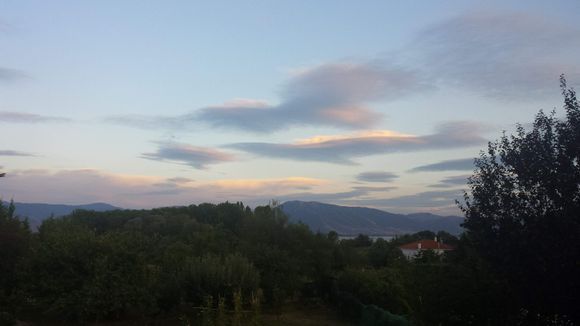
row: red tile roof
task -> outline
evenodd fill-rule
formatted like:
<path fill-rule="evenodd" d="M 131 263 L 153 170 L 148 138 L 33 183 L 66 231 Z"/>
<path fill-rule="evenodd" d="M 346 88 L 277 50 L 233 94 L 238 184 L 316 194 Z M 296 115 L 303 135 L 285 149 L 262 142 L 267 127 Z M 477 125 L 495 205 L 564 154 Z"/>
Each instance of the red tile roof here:
<path fill-rule="evenodd" d="M 453 246 L 435 241 L 430 239 L 426 239 L 418 241 L 410 243 L 409 243 L 399 246 L 400 249 L 430 249 L 452 250 L 456 249 Z M 419 248 L 419 244 L 421 244 L 420 248 Z"/>

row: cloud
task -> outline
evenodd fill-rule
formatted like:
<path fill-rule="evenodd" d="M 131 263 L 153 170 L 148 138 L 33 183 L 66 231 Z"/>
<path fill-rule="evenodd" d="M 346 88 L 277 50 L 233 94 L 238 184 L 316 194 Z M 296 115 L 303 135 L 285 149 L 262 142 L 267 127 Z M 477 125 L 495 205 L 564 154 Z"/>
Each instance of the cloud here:
<path fill-rule="evenodd" d="M 302 177 L 295 177 L 264 179 L 230 179 L 200 182 L 196 181 L 182 182 L 181 177 L 175 182 L 174 178 L 152 176 L 116 174 L 93 169 L 53 171 L 39 170 L 10 170 L 0 184 L 0 192 L 4 198 L 11 198 L 20 202 L 37 202 L 71 204 L 83 204 L 97 202 L 106 202 L 119 207 L 128 208 L 147 208 L 167 206 L 197 204 L 205 202 L 217 203 L 227 201 L 241 201 L 252 206 L 265 204 L 273 198 L 283 200 L 312 200 L 346 205 L 369 206 L 399 212 L 428 211 L 449 214 L 458 214 L 454 200 L 462 198 L 462 192 L 458 190 L 433 191 L 390 198 L 383 197 L 397 187 L 354 187 L 347 191 L 332 193 L 320 193 L 315 191 L 320 187 L 325 187 L 329 184 L 326 180 Z"/>
<path fill-rule="evenodd" d="M 157 161 L 166 161 L 183 164 L 199 169 L 204 169 L 208 165 L 232 161 L 234 160 L 234 156 L 228 153 L 211 148 L 195 146 L 173 142 L 159 142 L 157 151 L 153 153 L 143 153 L 140 157 Z"/>
<path fill-rule="evenodd" d="M 368 107 L 368 103 L 380 100 L 390 100 L 398 98 L 415 89 L 422 87 L 418 78 L 411 70 L 368 63 L 357 64 L 347 63 L 336 63 L 323 65 L 301 71 L 288 82 L 283 90 L 281 104 L 271 105 L 263 102 L 211 107 L 202 109 L 198 117 L 214 126 L 240 129 L 255 132 L 270 132 L 296 125 L 320 125 L 353 128 L 366 128 L 372 126 L 381 119 L 381 114 Z"/>
<path fill-rule="evenodd" d="M 16 156 L 29 157 L 36 156 L 30 153 L 23 152 L 11 150 L 0 150 L 0 156 Z"/>
<path fill-rule="evenodd" d="M 464 158 L 466 159 L 461 159 L 447 160 L 435 163 L 420 166 L 410 169 L 409 172 L 425 172 L 448 171 L 474 171 L 474 158 Z"/>
<path fill-rule="evenodd" d="M 452 176 L 443 178 L 445 179 L 440 180 L 438 184 L 429 185 L 429 187 L 434 188 L 448 188 L 460 186 L 466 186 L 468 181 L 467 179 L 471 176 L 469 175 L 460 175 L 456 176 Z"/>
<path fill-rule="evenodd" d="M 463 14 L 431 26 L 422 32 L 407 53 L 413 53 L 414 59 L 422 64 L 421 70 L 428 75 L 431 80 L 456 87 L 465 87 L 488 96 L 504 98 L 537 98 L 546 94 L 555 94 L 558 76 L 562 73 L 566 73 L 572 81 L 580 79 L 580 64 L 577 59 L 580 54 L 580 30 L 574 27 L 564 25 L 557 20 L 521 13 L 501 13 L 488 11 Z"/>
<path fill-rule="evenodd" d="M 22 72 L 18 70 L 5 68 L 0 67 L 0 82 L 10 82 L 25 78 L 26 75 Z"/>
<path fill-rule="evenodd" d="M 378 193 L 385 193 L 397 189 L 397 187 L 353 187 L 351 190 L 342 192 L 332 193 L 318 193 L 308 192 L 294 193 L 281 196 L 278 198 L 282 201 L 300 200 L 307 201 L 316 201 L 330 203 L 342 204 L 347 203 L 351 200 L 363 198 Z"/>
<path fill-rule="evenodd" d="M 397 178 L 399 176 L 395 174 L 390 172 L 374 171 L 370 171 L 368 172 L 364 172 L 357 175 L 356 179 L 360 181 L 367 182 L 388 182 L 392 181 Z"/>
<path fill-rule="evenodd" d="M 466 89 L 482 95 L 506 99 L 536 99 L 546 95 L 557 94 L 558 76 L 564 72 L 571 82 L 580 80 L 580 64 L 577 59 L 580 54 L 580 30 L 556 20 L 525 13 L 479 11 L 459 15 L 429 26 L 417 35 L 411 44 L 376 61 L 326 63 L 307 69 L 302 69 L 291 76 L 281 89 L 279 101 L 275 103 L 252 99 L 237 99 L 221 104 L 213 105 L 180 115 L 170 116 L 127 115 L 107 117 L 106 122 L 143 128 L 156 128 L 186 131 L 202 123 L 215 127 L 259 133 L 267 133 L 298 126 L 326 126 L 356 129 L 372 129 L 383 117 L 383 113 L 371 107 L 378 101 L 391 101 L 443 86 Z M 15 74 L 4 72 L 9 76 Z"/>
<path fill-rule="evenodd" d="M 352 205 L 358 205 L 378 208 L 390 211 L 411 213 L 424 212 L 426 211 L 441 214 L 459 214 L 460 212 L 454 200 L 461 200 L 463 197 L 463 191 L 459 190 L 443 190 L 422 192 L 413 194 L 389 198 L 378 198 L 350 200 L 349 203 Z"/>
<path fill-rule="evenodd" d="M 172 177 L 174 178 L 169 178 L 168 177 L 167 182 L 178 184 L 184 184 L 194 182 L 195 180 L 189 178 L 183 177 Z"/>
<path fill-rule="evenodd" d="M 31 123 L 54 122 L 66 122 L 71 120 L 66 118 L 61 117 L 51 116 L 47 116 L 35 114 L 14 112 L 8 111 L 0 111 L 0 123 Z"/>
<path fill-rule="evenodd" d="M 102 122 L 125 126 L 149 130 L 154 129 L 180 130 L 185 131 L 194 125 L 196 120 L 186 115 L 173 117 L 167 116 L 130 115 L 117 115 L 103 118 Z"/>
<path fill-rule="evenodd" d="M 10 171 L 0 184 L 0 193 L 7 198 L 12 198 L 16 201 L 25 202 L 39 202 L 73 204 L 80 204 L 96 202 L 106 202 L 123 208 L 147 208 L 165 206 L 197 204 L 204 202 L 243 201 L 248 204 L 265 204 L 271 199 L 289 193 L 311 189 L 326 184 L 325 180 L 301 177 L 296 177 L 265 179 L 239 179 L 199 182 L 191 181 L 183 184 L 180 177 L 177 183 L 168 181 L 174 178 L 150 176 L 115 174 L 93 169 L 82 169 L 80 170 L 63 170 L 54 172 L 42 170 Z"/>
<path fill-rule="evenodd" d="M 415 90 L 425 87 L 413 71 L 398 67 L 367 63 L 334 63 L 326 64 L 303 70 L 293 76 L 282 89 L 280 103 L 272 104 L 262 100 L 248 99 L 235 99 L 219 105 L 211 106 L 178 116 L 153 116 L 133 115 L 106 117 L 106 122 L 145 128 L 161 128 L 185 130 L 201 122 L 216 127 L 262 133 L 267 133 L 295 126 L 327 126 L 353 128 L 358 129 L 371 127 L 381 120 L 382 114 L 370 108 L 369 103 L 381 100 L 391 100 L 399 98 Z"/>
<path fill-rule="evenodd" d="M 389 153 L 434 150 L 469 147 L 482 145 L 487 141 L 481 136 L 482 126 L 473 122 L 460 121 L 441 124 L 433 134 L 422 136 L 407 135 L 390 131 L 381 131 L 363 132 L 349 135 L 329 136 L 319 136 L 288 144 L 282 143 L 266 143 L 262 142 L 248 143 L 239 143 L 228 145 L 228 147 L 244 151 L 256 155 L 265 157 L 303 161 L 315 161 L 351 165 L 355 164 L 353 158 Z"/>

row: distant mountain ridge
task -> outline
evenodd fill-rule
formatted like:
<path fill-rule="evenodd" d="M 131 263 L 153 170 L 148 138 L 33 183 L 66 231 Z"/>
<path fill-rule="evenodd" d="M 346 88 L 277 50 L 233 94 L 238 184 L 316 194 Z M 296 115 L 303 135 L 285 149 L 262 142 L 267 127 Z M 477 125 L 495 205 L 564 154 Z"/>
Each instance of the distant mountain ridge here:
<path fill-rule="evenodd" d="M 294 201 L 289 201 L 281 204 L 281 209 L 289 218 L 291 222 L 301 222 L 309 226 L 312 231 L 326 233 L 333 230 L 342 235 L 354 235 L 358 234 L 377 235 L 393 235 L 418 232 L 424 230 L 428 230 L 436 232 L 442 230 L 456 235 L 462 232 L 461 224 L 464 218 L 453 216 L 441 216 L 429 213 L 397 214 L 370 208 L 341 206 L 316 202 Z"/>
<path fill-rule="evenodd" d="M 30 225 L 33 230 L 37 228 L 41 224 L 43 220 L 51 216 L 55 216 L 55 217 L 67 215 L 76 210 L 83 209 L 83 210 L 104 211 L 115 210 L 120 208 L 104 203 L 96 203 L 80 205 L 49 204 L 39 203 L 21 203 L 15 202 L 15 215 L 28 218 Z"/>
<path fill-rule="evenodd" d="M 462 230 L 460 226 L 464 219 L 456 216 L 441 216 L 429 213 L 397 214 L 375 209 L 363 207 L 351 207 L 328 204 L 317 202 L 289 201 L 281 204 L 281 209 L 289 218 L 290 222 L 296 223 L 301 222 L 309 226 L 312 231 L 326 233 L 333 230 L 342 235 L 354 235 L 358 234 L 377 235 L 393 235 L 418 232 L 424 230 L 438 231 L 442 230 L 454 234 L 459 234 Z M 39 226 L 43 220 L 51 216 L 59 217 L 67 215 L 78 209 L 100 211 L 122 209 L 106 203 L 96 203 L 81 205 L 47 204 L 41 203 L 23 203 L 15 202 L 15 214 L 22 217 L 27 217 L 33 230 Z"/>

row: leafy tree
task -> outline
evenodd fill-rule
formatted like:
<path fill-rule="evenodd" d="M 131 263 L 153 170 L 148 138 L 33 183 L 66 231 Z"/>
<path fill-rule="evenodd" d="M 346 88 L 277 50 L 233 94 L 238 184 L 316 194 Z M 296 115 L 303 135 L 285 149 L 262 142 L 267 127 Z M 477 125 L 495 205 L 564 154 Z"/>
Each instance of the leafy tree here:
<path fill-rule="evenodd" d="M 468 183 L 471 191 L 464 196 L 465 203 L 460 206 L 466 217 L 464 226 L 467 231 L 467 237 L 477 252 L 508 280 L 517 295 L 521 309 L 540 320 L 544 316 L 565 316 L 580 321 L 580 277 L 580 160 L 580 108 L 575 91 L 567 87 L 565 79 L 561 76 L 561 86 L 564 98 L 565 119 L 558 119 L 554 112 L 546 114 L 541 111 L 537 114 L 531 130 L 527 130 L 519 124 L 515 135 L 508 136 L 504 134 L 499 140 L 489 144 L 487 151 L 475 160 L 475 171 Z"/>
<path fill-rule="evenodd" d="M 403 285 L 403 276 L 398 270 L 392 269 L 383 269 L 379 270 L 371 269 L 348 269 L 339 275 L 338 282 L 339 290 L 344 293 L 349 293 L 359 300 L 364 304 L 374 304 L 391 312 L 405 314 L 409 313 L 411 309 L 408 303 L 408 294 Z"/>
<path fill-rule="evenodd" d="M 405 262 L 405 258 L 400 249 L 396 246 L 389 242 L 379 238 L 372 244 L 368 251 L 368 258 L 369 262 L 373 267 L 378 268 L 388 266 L 392 266 L 400 263 Z"/>
<path fill-rule="evenodd" d="M 28 250 L 30 237 L 30 232 L 28 222 L 20 219 L 14 215 L 15 207 L 13 203 L 4 205 L 0 199 L 0 314 L 13 314 L 5 311 L 12 306 L 15 291 L 17 287 L 17 266 Z M 0 317 L 0 323 L 2 323 L 2 317 Z"/>
<path fill-rule="evenodd" d="M 351 240 L 351 242 L 354 247 L 370 247 L 372 244 L 372 240 L 368 235 L 360 234 L 355 238 Z"/>

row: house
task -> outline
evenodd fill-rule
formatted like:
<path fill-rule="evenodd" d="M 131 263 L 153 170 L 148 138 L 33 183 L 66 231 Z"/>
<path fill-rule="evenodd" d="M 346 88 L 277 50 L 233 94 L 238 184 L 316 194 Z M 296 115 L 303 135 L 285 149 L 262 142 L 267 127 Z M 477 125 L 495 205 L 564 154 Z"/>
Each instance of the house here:
<path fill-rule="evenodd" d="M 420 251 L 425 250 L 432 250 L 438 254 L 442 254 L 445 252 L 450 251 L 455 249 L 453 246 L 443 243 L 437 240 L 436 236 L 434 240 L 429 239 L 425 239 L 409 243 L 399 246 L 399 250 L 400 249 L 407 259 L 411 259 L 415 257 Z"/>

